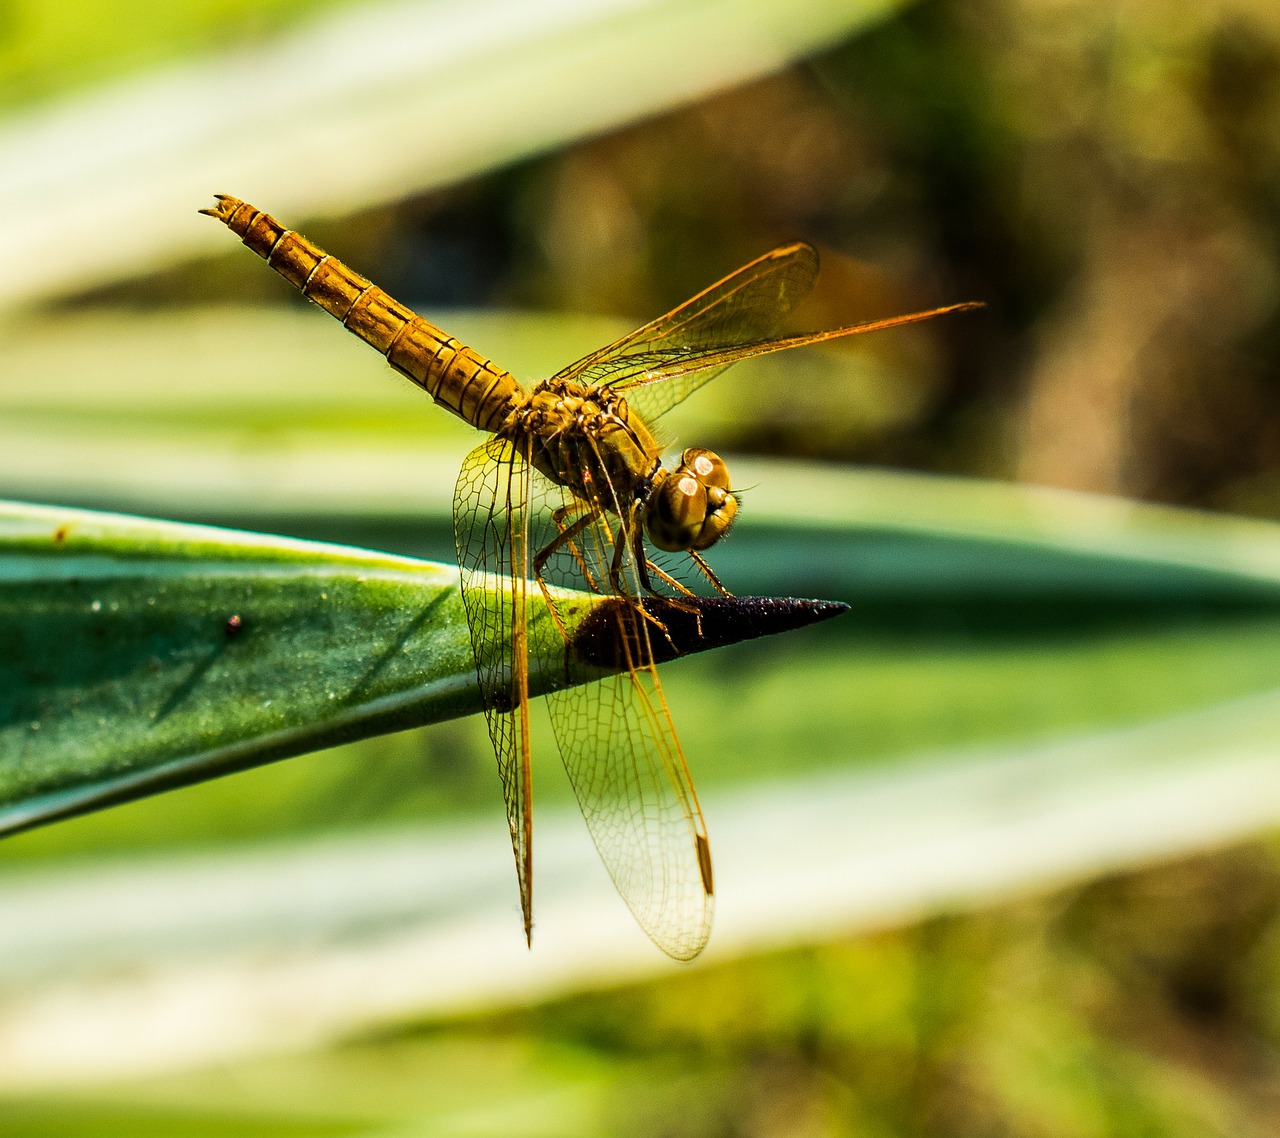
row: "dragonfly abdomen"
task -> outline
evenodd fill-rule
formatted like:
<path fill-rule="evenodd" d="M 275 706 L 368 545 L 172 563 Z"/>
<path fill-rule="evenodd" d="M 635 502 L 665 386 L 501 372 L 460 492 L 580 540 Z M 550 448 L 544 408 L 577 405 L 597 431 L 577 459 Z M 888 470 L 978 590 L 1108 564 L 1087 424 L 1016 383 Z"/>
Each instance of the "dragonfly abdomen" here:
<path fill-rule="evenodd" d="M 216 207 L 202 211 L 222 221 L 277 272 L 356 335 L 384 355 L 391 366 L 427 391 L 434 401 L 483 431 L 495 432 L 508 415 L 521 389 L 512 375 L 424 319 L 298 233 L 285 228 L 271 216 L 238 199 L 219 194 Z"/>

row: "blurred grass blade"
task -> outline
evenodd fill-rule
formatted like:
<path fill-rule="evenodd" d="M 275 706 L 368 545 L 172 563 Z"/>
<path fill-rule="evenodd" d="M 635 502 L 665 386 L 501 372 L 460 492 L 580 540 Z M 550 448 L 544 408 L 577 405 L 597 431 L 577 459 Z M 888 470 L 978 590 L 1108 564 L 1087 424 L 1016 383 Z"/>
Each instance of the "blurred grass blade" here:
<path fill-rule="evenodd" d="M 239 43 L 239 50 L 131 79 L 0 123 L 0 252 L 8 269 L 0 281 L 0 306 L 60 294 L 224 247 L 213 228 L 199 223 L 193 212 L 213 191 L 250 192 L 266 207 L 297 221 L 340 215 L 472 176 L 540 151 L 662 111 L 780 68 L 886 16 L 898 0 L 680 0 L 433 0 L 340 7 L 272 43 Z"/>

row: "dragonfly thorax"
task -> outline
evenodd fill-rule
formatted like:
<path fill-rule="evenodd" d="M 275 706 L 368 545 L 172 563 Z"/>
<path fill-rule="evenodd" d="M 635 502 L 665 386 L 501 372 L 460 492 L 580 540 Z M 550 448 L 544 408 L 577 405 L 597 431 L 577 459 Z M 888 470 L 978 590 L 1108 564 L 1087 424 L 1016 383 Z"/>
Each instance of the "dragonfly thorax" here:
<path fill-rule="evenodd" d="M 573 380 L 553 379 L 540 383 L 523 403 L 516 407 L 500 432 L 513 440 L 535 468 L 557 484 L 568 487 L 585 500 L 618 515 L 629 512 L 635 502 L 647 493 L 655 471 L 660 467 L 661 447 L 640 417 L 631 410 L 622 396 L 607 388 L 584 385 Z"/>
<path fill-rule="evenodd" d="M 673 470 L 661 464 L 661 449 L 650 429 L 620 394 L 606 387 L 585 385 L 573 380 L 553 378 L 538 385 L 513 411 L 499 433 L 511 438 L 535 468 L 558 485 L 566 486 L 587 501 L 621 517 L 637 509 L 646 534 L 655 547 L 668 552 L 699 551 L 709 548 L 729 530 L 738 508 L 725 463 L 717 454 L 702 448 L 687 449 Z"/>
<path fill-rule="evenodd" d="M 667 552 L 699 551 L 707 549 L 727 533 L 736 515 L 738 503 L 730 488 L 730 479 L 726 464 L 717 454 L 702 448 L 690 448 L 683 453 L 680 464 L 673 470 L 660 468 L 654 478 L 645 506 L 645 528 L 652 545 Z"/>

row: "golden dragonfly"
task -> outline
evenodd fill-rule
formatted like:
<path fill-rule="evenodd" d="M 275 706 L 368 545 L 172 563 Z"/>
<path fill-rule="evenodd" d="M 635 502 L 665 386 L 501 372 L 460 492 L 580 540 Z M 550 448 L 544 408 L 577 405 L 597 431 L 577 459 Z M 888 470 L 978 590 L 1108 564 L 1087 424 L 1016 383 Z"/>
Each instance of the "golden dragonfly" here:
<path fill-rule="evenodd" d="M 787 244 L 756 259 L 666 314 L 526 389 L 508 372 L 427 321 L 269 215 L 233 197 L 222 195 L 204 212 L 224 223 L 273 269 L 371 346 L 442 406 L 489 436 L 466 456 L 456 484 L 453 519 L 463 595 L 484 711 L 499 767 L 516 864 L 526 941 L 532 933 L 532 801 L 529 660 L 554 657 L 552 638 L 566 636 L 561 584 L 612 598 L 613 676 L 582 686 L 566 687 L 547 695 L 553 734 L 593 840 L 621 896 L 651 940 L 675 959 L 692 960 L 709 940 L 714 895 L 710 848 L 702 812 L 655 666 L 670 635 L 663 612 L 698 611 L 692 589 L 653 550 L 684 556 L 686 572 L 725 597 L 729 596 L 702 555 L 730 530 L 739 504 L 724 460 L 708 449 L 690 448 L 668 467 L 651 423 L 724 369 L 751 357 L 921 321 L 978 306 L 966 303 L 824 331 L 778 337 L 782 321 L 816 283 L 818 256 L 808 243 Z M 538 590 L 553 621 L 531 620 L 532 589 Z"/>

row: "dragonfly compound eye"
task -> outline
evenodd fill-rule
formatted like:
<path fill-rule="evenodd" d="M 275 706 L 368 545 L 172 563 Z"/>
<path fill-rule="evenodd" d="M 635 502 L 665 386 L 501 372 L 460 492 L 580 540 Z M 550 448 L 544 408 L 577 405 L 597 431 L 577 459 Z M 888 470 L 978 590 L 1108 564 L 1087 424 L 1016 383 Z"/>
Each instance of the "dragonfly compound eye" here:
<path fill-rule="evenodd" d="M 651 541 L 657 548 L 670 552 L 707 549 L 726 533 L 736 514 L 738 502 L 729 489 L 729 475 L 724 462 L 711 451 L 692 449 L 685 452 L 679 465 L 674 471 L 661 473 L 651 493 L 646 518 L 646 530 Z"/>
<path fill-rule="evenodd" d="M 717 454 L 704 448 L 690 448 L 683 453 L 679 470 L 689 472 L 708 488 L 718 488 L 728 493 L 730 486 L 730 480 L 726 464 Z"/>

